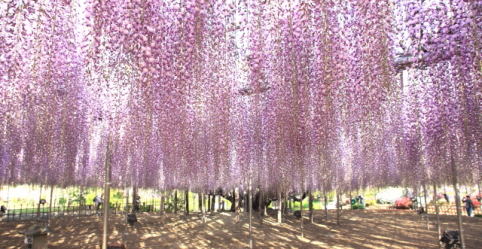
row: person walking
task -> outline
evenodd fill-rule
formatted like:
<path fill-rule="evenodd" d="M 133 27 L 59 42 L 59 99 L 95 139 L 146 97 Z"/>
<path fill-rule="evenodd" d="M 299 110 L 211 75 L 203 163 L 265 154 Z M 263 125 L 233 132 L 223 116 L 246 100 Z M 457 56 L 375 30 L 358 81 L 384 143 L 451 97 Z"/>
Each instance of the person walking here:
<path fill-rule="evenodd" d="M 95 208 L 96 213 L 99 215 L 100 206 L 102 205 L 103 201 L 103 194 L 100 196 L 98 195 L 94 198 Z"/>
<path fill-rule="evenodd" d="M 471 200 L 469 195 L 468 195 L 461 200 L 465 203 L 465 208 L 468 216 L 471 217 L 473 217 L 473 213 L 472 213 L 474 209 L 474 205 L 472 200 Z"/>
<path fill-rule="evenodd" d="M 134 211 L 139 212 L 140 210 L 140 198 L 141 200 L 140 196 L 136 196 L 134 204 Z"/>
<path fill-rule="evenodd" d="M 363 195 L 360 194 L 358 197 L 360 204 L 361 205 L 364 207 L 365 207 L 365 201 Z"/>

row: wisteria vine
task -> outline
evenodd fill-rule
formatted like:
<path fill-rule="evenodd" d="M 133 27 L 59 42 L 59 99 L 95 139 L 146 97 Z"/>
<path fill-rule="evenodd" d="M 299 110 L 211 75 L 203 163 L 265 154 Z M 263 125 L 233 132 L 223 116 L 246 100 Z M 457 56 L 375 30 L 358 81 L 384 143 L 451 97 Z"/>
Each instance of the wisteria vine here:
<path fill-rule="evenodd" d="M 441 184 L 451 181 L 451 159 L 456 161 L 462 182 L 474 184 L 481 181 L 482 133 L 481 111 L 482 75 L 482 1 L 472 0 L 352 0 L 346 1 L 212 0 L 63 0 L 41 1 L 14 0 L 0 2 L 0 183 L 5 184 L 25 184 L 98 186 L 103 183 L 107 149 L 111 150 L 112 180 L 114 186 L 133 186 L 160 189 L 212 190 L 220 187 L 227 189 L 246 184 L 251 178 L 254 185 L 269 190 L 292 191 L 337 189 L 343 191 L 371 186 L 410 185 L 435 182 Z"/>

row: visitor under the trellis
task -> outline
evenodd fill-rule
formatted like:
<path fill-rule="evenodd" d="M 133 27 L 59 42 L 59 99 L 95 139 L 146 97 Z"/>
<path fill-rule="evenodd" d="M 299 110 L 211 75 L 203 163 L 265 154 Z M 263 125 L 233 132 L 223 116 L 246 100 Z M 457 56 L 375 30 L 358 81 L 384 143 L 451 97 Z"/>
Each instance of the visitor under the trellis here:
<path fill-rule="evenodd" d="M 473 217 L 473 213 L 472 213 L 474 209 L 474 205 L 472 200 L 471 199 L 469 195 L 468 195 L 462 199 L 462 203 L 463 202 L 465 203 L 465 207 L 467 214 L 469 217 Z"/>

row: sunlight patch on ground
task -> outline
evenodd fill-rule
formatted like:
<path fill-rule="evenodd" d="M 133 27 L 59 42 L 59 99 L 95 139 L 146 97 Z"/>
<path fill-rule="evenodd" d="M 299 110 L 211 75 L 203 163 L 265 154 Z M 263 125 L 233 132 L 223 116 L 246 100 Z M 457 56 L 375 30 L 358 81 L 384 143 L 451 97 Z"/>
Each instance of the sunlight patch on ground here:
<path fill-rule="evenodd" d="M 281 239 L 285 241 L 291 242 L 292 240 L 285 237 L 286 236 L 275 235 L 273 236 Z"/>
<path fill-rule="evenodd" d="M 313 225 L 323 228 L 329 229 L 326 225 L 322 224 L 313 223 Z"/>
<path fill-rule="evenodd" d="M 292 217 L 287 217 L 281 225 L 263 221 L 263 225 L 259 224 L 259 218 L 253 217 L 253 230 L 254 248 L 260 249 L 283 248 L 353 248 L 378 249 L 382 248 L 399 249 L 413 248 L 438 249 L 438 236 L 436 230 L 427 231 L 425 221 L 420 221 L 420 216 L 410 212 L 359 212 L 345 211 L 341 218 L 342 225 L 337 225 L 334 217 L 320 224 L 304 223 L 304 237 L 300 237 L 300 221 Z M 127 233 L 123 234 L 126 229 L 124 219 L 120 216 L 112 216 L 111 231 L 109 241 L 120 241 L 125 238 L 126 248 L 246 248 L 248 241 L 248 220 L 241 220 L 237 226 L 239 232 L 235 232 L 235 214 L 229 213 L 220 213 L 203 225 L 201 221 L 196 219 L 183 220 L 177 215 L 167 215 L 163 218 L 157 218 L 141 213 L 142 222 L 136 223 L 134 227 L 127 227 Z M 86 216 L 79 220 L 68 217 L 52 219 L 51 229 L 57 232 L 49 236 L 49 245 L 53 248 L 64 248 L 66 243 L 73 249 L 94 248 L 99 249 L 102 231 L 102 224 L 98 217 Z M 3 223 L 0 232 L 1 248 L 21 248 L 25 245 L 22 236 L 17 232 L 26 230 L 33 222 L 23 222 L 19 224 L 10 223 Z M 466 248 L 479 248 L 482 243 L 479 234 L 481 223 L 473 218 L 464 220 L 467 224 Z M 456 217 L 444 216 L 441 221 L 454 226 L 456 222 Z M 315 219 L 320 219 L 324 213 L 315 211 Z M 354 215 L 363 222 L 350 220 Z M 268 220 L 276 220 L 272 216 Z M 85 245 L 95 245 L 90 248 Z M 222 218 L 223 223 L 218 222 Z"/>
<path fill-rule="evenodd" d="M 311 240 L 304 237 L 299 236 L 301 235 L 296 235 L 296 238 L 301 241 L 306 243 L 310 243 L 311 241 Z"/>

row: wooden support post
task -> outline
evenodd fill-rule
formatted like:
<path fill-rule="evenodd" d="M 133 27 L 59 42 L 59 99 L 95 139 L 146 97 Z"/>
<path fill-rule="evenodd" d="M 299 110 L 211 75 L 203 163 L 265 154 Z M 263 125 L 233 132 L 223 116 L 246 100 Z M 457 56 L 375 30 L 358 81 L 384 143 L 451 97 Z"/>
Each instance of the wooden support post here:
<path fill-rule="evenodd" d="M 282 216 L 281 205 L 282 201 L 281 196 L 281 191 L 278 191 L 278 205 L 277 220 L 280 225 L 282 222 Z"/>
<path fill-rule="evenodd" d="M 216 194 L 217 193 L 213 192 L 211 206 L 211 212 L 215 212 L 216 210 L 215 211 L 216 207 Z"/>
<path fill-rule="evenodd" d="M 465 249 L 465 244 L 463 227 L 462 218 L 462 211 L 460 193 L 460 189 L 458 179 L 458 174 L 456 165 L 455 160 L 453 157 L 454 150 L 451 147 L 451 160 L 452 176 L 453 184 L 455 192 L 455 199 L 457 210 L 457 217 L 461 246 L 462 249 Z"/>
<path fill-rule="evenodd" d="M 327 222 L 328 219 L 328 214 L 327 205 L 328 199 L 326 191 L 324 191 L 324 202 L 325 216 Z"/>
<path fill-rule="evenodd" d="M 237 188 L 238 194 L 238 203 L 239 215 L 241 215 L 241 208 L 243 204 L 244 198 L 244 196 L 242 200 L 241 195 L 241 191 L 238 186 L 238 188 Z"/>
<path fill-rule="evenodd" d="M 201 203 L 202 203 L 201 207 L 202 217 L 203 225 L 205 225 L 206 221 L 206 217 L 205 202 L 205 195 L 203 191 L 201 194 Z"/>
<path fill-rule="evenodd" d="M 300 225 L 301 233 L 301 237 L 304 237 L 303 220 L 303 203 L 302 205 L 303 197 L 303 191 L 301 192 L 300 203 Z"/>
<path fill-rule="evenodd" d="M 164 193 L 165 192 L 161 191 L 160 204 L 160 209 L 159 213 L 161 217 L 164 213 Z"/>
<path fill-rule="evenodd" d="M 177 206 L 178 199 L 177 190 L 173 190 L 175 191 L 174 200 L 174 213 L 177 214 L 177 210 L 178 204 Z"/>
<path fill-rule="evenodd" d="M 251 176 L 249 179 L 248 193 L 249 201 L 248 205 L 249 213 L 249 248 L 252 249 L 253 247 L 252 230 L 252 191 L 251 180 Z"/>
<path fill-rule="evenodd" d="M 286 215 L 288 215 L 289 203 L 288 193 L 286 192 L 284 193 L 283 204 L 283 213 Z"/>
<path fill-rule="evenodd" d="M 211 202 L 211 213 L 214 212 L 216 212 L 216 192 L 217 191 L 213 192 L 213 200 Z"/>
<path fill-rule="evenodd" d="M 442 247 L 442 243 L 440 240 L 442 234 L 441 233 L 440 223 L 439 214 L 439 209 L 437 199 L 437 187 L 435 181 L 433 182 L 434 194 L 433 198 L 434 202 L 436 217 L 437 224 L 436 222 L 437 229 L 439 249 L 440 248 Z"/>
<path fill-rule="evenodd" d="M 107 147 L 105 166 L 104 192 L 103 213 L 103 229 L 102 244 L 102 248 L 107 248 L 108 244 L 109 234 L 109 229 L 110 201 L 111 167 L 111 145 L 112 141 L 110 135 L 109 136 Z M 79 212 L 80 214 L 80 209 Z"/>
<path fill-rule="evenodd" d="M 341 206 L 340 195 L 338 191 L 336 193 L 336 201 L 337 205 L 336 203 L 337 213 L 337 224 L 340 225 L 340 223 L 341 209 L 340 211 Z"/>
<path fill-rule="evenodd" d="M 124 211 L 125 211 L 124 224 L 124 231 L 122 237 L 122 243 L 126 243 L 127 232 L 128 218 L 129 209 L 128 205 L 129 201 L 129 188 L 128 190 L 127 185 L 125 185 L 126 199 Z"/>
<path fill-rule="evenodd" d="M 189 215 L 189 200 L 188 195 L 189 191 L 187 190 L 185 190 L 185 213 L 186 219 Z"/>
<path fill-rule="evenodd" d="M 48 221 L 48 225 L 50 225 L 50 221 L 52 209 L 52 205 L 53 193 L 53 185 L 51 185 L 50 198 L 49 204 L 48 219 L 47 217 Z"/>
<path fill-rule="evenodd" d="M 210 212 L 211 210 L 211 196 L 209 192 L 207 198 L 208 196 L 208 203 L 207 212 Z"/>
<path fill-rule="evenodd" d="M 429 220 L 428 213 L 428 206 L 427 197 L 428 193 L 425 182 L 423 184 L 424 195 L 425 207 L 424 206 L 425 210 L 424 211 L 426 212 L 422 215 L 425 215 L 426 223 L 427 230 L 430 230 Z"/>
<path fill-rule="evenodd" d="M 309 194 L 309 214 L 310 224 L 314 223 L 313 222 L 313 218 L 314 214 L 313 209 L 313 195 L 310 189 Z"/>
<path fill-rule="evenodd" d="M 263 196 L 260 188 L 259 190 L 259 200 L 258 205 L 259 213 L 260 223 L 261 227 L 263 225 L 264 209 L 264 204 L 265 206 Z"/>
<path fill-rule="evenodd" d="M 235 187 L 235 200 L 234 202 L 236 215 L 235 222 L 235 232 L 239 232 L 240 218 L 240 209 L 239 211 L 240 204 L 239 191 L 239 187 Z"/>

